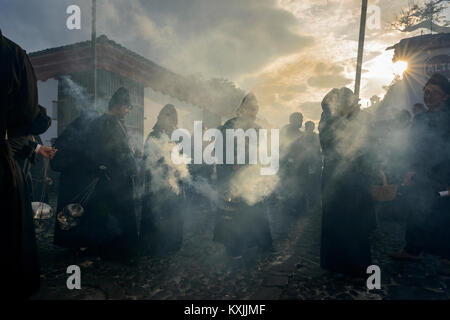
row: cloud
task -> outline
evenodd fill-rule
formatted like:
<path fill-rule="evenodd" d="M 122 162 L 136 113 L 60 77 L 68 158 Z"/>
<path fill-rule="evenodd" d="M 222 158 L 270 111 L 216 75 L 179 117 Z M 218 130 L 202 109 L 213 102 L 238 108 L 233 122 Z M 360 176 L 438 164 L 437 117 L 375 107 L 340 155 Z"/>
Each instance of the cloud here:
<path fill-rule="evenodd" d="M 301 111 L 305 119 L 313 120 L 314 121 L 318 121 L 320 118 L 322 112 L 321 103 L 322 102 L 304 102 L 306 103 L 302 103 L 299 107 L 300 113 Z"/>
<path fill-rule="evenodd" d="M 324 75 L 334 73 L 340 73 L 344 71 L 344 70 L 343 66 L 339 65 L 333 65 L 327 64 L 323 62 L 318 62 L 315 68 L 315 72 L 319 75 Z"/>
<path fill-rule="evenodd" d="M 298 27 L 298 20 L 289 12 L 278 7 L 275 0 L 251 0 L 247 1 L 229 0 L 225 1 L 219 0 L 163 1 L 125 1 L 111 0 L 103 7 L 114 7 L 104 11 L 113 13 L 110 19 L 107 14 L 100 19 L 103 33 L 114 35 L 113 39 L 179 73 L 186 74 L 203 74 L 206 78 L 217 77 L 233 78 L 244 73 L 253 72 L 267 64 L 277 57 L 302 51 L 313 43 L 313 37 L 302 35 L 295 31 Z M 117 11 L 121 14 L 118 22 L 110 23 L 117 15 Z"/>
<path fill-rule="evenodd" d="M 309 78 L 308 80 L 308 84 L 313 87 L 322 88 L 329 88 L 342 87 L 352 83 L 353 79 L 349 79 L 342 75 L 336 74 L 325 74 L 321 75 L 315 76 Z"/>
<path fill-rule="evenodd" d="M 281 0 L 132 0 L 99 0 L 97 14 L 97 33 L 106 35 L 113 40 L 159 64 L 181 74 L 201 74 L 204 78 L 223 77 L 234 81 L 245 90 L 255 91 L 261 104 L 262 116 L 276 123 L 285 123 L 289 113 L 296 111 L 306 101 L 319 101 L 331 87 L 350 86 L 354 79 L 361 0 L 307 0 L 303 1 Z M 0 29 L 30 52 L 90 39 L 91 17 L 91 0 L 0 0 Z M 373 71 L 378 69 L 373 61 L 379 61 L 386 47 L 409 35 L 385 29 L 400 8 L 407 6 L 409 0 L 374 0 L 371 4 L 380 5 L 382 15 L 382 28 L 378 30 L 367 30 L 364 67 L 361 92 L 363 99 L 383 92 L 381 85 L 390 83 L 388 77 L 376 78 Z M 72 4 L 80 5 L 82 12 L 82 29 L 78 31 L 66 29 L 66 7 Z"/>
<path fill-rule="evenodd" d="M 301 84 L 297 85 L 292 85 L 287 87 L 286 90 L 290 92 L 302 93 L 306 92 L 308 87 L 307 86 L 306 84 Z"/>
<path fill-rule="evenodd" d="M 97 33 L 106 35 L 113 40 L 179 73 L 185 74 L 202 73 L 208 78 L 215 77 L 233 78 L 241 74 L 254 71 L 269 63 L 277 57 L 302 51 L 314 42 L 313 37 L 299 34 L 299 22 L 292 13 L 279 7 L 275 0 L 250 0 L 246 1 L 232 0 L 192 0 L 188 1 L 176 0 L 133 0 L 127 1 L 110 0 L 97 2 Z M 5 34 L 13 38 L 30 51 L 34 51 L 90 39 L 91 25 L 91 0 L 63 0 L 59 1 L 49 0 L 36 1 L 14 0 L 0 0 L 0 26 Z M 66 7 L 72 4 L 80 5 L 82 17 L 82 30 L 67 30 L 65 22 L 67 18 Z"/>
<path fill-rule="evenodd" d="M 316 75 L 309 78 L 307 82 L 310 86 L 318 88 L 327 88 L 342 87 L 349 84 L 353 81 L 347 78 L 342 74 L 344 71 L 344 67 L 340 65 L 334 64 L 327 64 L 323 62 L 319 62 L 316 66 L 314 72 L 315 70 Z"/>

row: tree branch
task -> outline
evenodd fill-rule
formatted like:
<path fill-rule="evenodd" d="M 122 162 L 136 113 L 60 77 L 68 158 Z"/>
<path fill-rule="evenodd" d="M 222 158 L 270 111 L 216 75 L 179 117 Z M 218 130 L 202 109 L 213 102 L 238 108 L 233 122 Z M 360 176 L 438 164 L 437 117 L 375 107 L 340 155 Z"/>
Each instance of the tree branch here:
<path fill-rule="evenodd" d="M 440 26 L 434 23 L 433 21 L 430 25 L 430 21 L 423 21 L 419 23 L 414 25 L 408 26 L 401 30 L 399 31 L 404 32 L 410 32 L 423 28 L 430 30 L 432 26 L 432 30 L 437 32 L 439 33 L 443 33 L 450 32 L 450 27 L 444 26 Z"/>

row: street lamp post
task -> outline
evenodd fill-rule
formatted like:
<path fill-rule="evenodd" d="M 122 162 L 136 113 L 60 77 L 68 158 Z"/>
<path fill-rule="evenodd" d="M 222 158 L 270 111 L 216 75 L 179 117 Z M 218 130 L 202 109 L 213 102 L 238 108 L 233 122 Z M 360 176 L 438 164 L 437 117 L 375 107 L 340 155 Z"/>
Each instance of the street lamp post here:
<path fill-rule="evenodd" d="M 96 108 L 96 87 L 97 79 L 96 81 L 97 76 L 96 55 L 96 0 L 92 0 L 92 22 L 91 43 L 91 86 L 93 102 L 93 107 L 95 111 Z"/>
<path fill-rule="evenodd" d="M 365 34 L 366 24 L 367 9 L 368 5 L 368 0 L 362 0 L 361 19 L 360 24 L 360 28 L 358 48 L 357 66 L 356 71 L 355 88 L 354 92 L 358 99 L 360 94 L 361 76 L 363 59 L 364 45 Z"/>

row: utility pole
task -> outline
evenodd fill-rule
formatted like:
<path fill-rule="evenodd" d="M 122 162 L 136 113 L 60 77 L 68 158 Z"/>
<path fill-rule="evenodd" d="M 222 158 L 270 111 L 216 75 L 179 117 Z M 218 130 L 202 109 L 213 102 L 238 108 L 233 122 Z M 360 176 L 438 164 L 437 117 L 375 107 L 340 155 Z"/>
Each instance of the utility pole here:
<path fill-rule="evenodd" d="M 92 22 L 91 45 L 91 86 L 93 101 L 93 108 L 95 111 L 96 107 L 96 89 L 97 77 L 96 44 L 96 0 L 92 0 Z"/>
<path fill-rule="evenodd" d="M 361 76 L 363 59 L 364 47 L 365 34 L 366 24 L 367 10 L 368 4 L 368 0 L 362 0 L 361 19 L 360 24 L 360 28 L 358 48 L 357 67 L 356 71 L 355 88 L 354 92 L 357 97 L 359 98 L 360 92 Z"/>

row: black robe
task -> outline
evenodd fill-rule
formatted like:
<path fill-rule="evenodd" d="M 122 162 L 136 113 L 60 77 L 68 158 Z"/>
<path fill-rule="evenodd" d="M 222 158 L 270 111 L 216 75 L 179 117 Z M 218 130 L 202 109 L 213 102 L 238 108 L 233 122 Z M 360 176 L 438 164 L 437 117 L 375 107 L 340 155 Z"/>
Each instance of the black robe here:
<path fill-rule="evenodd" d="M 14 156 L 16 160 L 19 164 L 22 170 L 28 194 L 30 201 L 41 201 L 41 199 L 35 200 L 31 167 L 39 161 L 35 150 L 38 144 L 42 144 L 38 135 L 45 133 L 51 125 L 51 118 L 47 116 L 46 108 L 39 106 L 39 112 L 38 114 L 30 126 L 25 126 L 17 127 L 11 130 L 8 130 L 8 140 Z"/>
<path fill-rule="evenodd" d="M 300 138 L 298 142 L 293 142 L 293 147 L 298 146 L 297 152 L 301 153 L 301 156 L 299 164 L 297 168 L 298 172 L 297 175 L 299 179 L 297 182 L 304 198 L 304 204 L 307 210 L 311 209 L 315 207 L 320 207 L 321 194 L 320 181 L 321 183 L 322 161 L 322 156 L 319 137 L 314 133 L 310 134 L 306 133 Z"/>
<path fill-rule="evenodd" d="M 304 133 L 297 130 L 291 130 L 290 140 L 281 143 L 281 152 L 282 156 L 280 162 L 280 168 L 279 172 L 280 180 L 280 193 L 282 201 L 282 213 L 294 216 L 298 216 L 302 214 L 306 211 L 305 190 L 304 191 L 305 185 L 304 181 L 305 177 L 304 167 L 303 163 L 306 155 L 303 141 Z M 291 134 L 296 131 L 295 135 Z"/>
<path fill-rule="evenodd" d="M 0 271 L 3 276 L 2 289 L 11 298 L 27 298 L 39 288 L 40 275 L 34 225 L 31 208 L 31 204 L 28 200 L 22 173 L 20 167 L 14 159 L 6 138 L 6 132 L 17 128 L 31 126 L 39 111 L 37 101 L 37 81 L 31 64 L 24 50 L 14 43 L 4 37 L 0 31 L 0 182 L 0 212 L 2 216 L 2 225 L 0 233 L 0 250 L 2 262 Z"/>
<path fill-rule="evenodd" d="M 99 115 L 93 110 L 81 112 L 80 116 L 70 123 L 64 131 L 56 140 L 54 146 L 58 151 L 54 158 L 50 162 L 52 169 L 61 173 L 59 180 L 57 207 L 57 213 L 70 203 L 76 202 L 89 184 L 96 178 L 97 174 L 93 164 L 89 162 L 86 152 L 97 146 L 90 144 L 88 133 L 92 122 Z M 70 230 L 61 230 L 55 222 L 54 241 L 55 244 L 63 247 L 72 248 L 88 247 L 90 237 L 89 233 L 90 229 L 86 224 L 86 219 L 82 217 L 79 226 Z"/>
<path fill-rule="evenodd" d="M 87 154 L 88 160 L 100 178 L 93 195 L 87 204 L 85 220 L 90 237 L 89 241 L 100 250 L 102 255 L 128 258 L 136 253 L 137 237 L 136 209 L 134 183 L 136 179 L 137 169 L 133 150 L 129 142 L 129 137 L 126 129 L 122 121 L 110 114 L 105 114 L 93 121 L 88 135 L 90 140 Z M 98 171 L 101 166 L 106 166 L 105 172 Z"/>
<path fill-rule="evenodd" d="M 416 116 L 411 129 L 411 170 L 415 173 L 413 186 L 410 191 L 413 203 L 407 222 L 406 238 L 407 244 L 406 250 L 411 253 L 417 253 L 424 251 L 450 259 L 450 235 L 449 231 L 450 225 L 450 197 L 440 198 L 437 192 L 446 191 L 450 184 L 450 106 L 446 105 L 443 109 L 435 112 L 427 112 Z"/>
<path fill-rule="evenodd" d="M 367 267 L 371 264 L 371 260 L 369 236 L 375 222 L 373 201 L 370 192 L 370 186 L 372 185 L 373 173 L 370 161 L 369 142 L 370 123 L 367 114 L 363 111 L 359 111 L 347 118 L 333 117 L 324 112 L 319 125 L 320 139 L 324 156 L 324 164 L 322 176 L 322 204 L 323 208 L 321 246 L 321 267 L 331 271 L 349 274 L 360 275 L 366 274 Z"/>
<path fill-rule="evenodd" d="M 163 133 L 163 129 L 155 128 L 147 137 L 144 149 L 145 190 L 144 194 L 142 216 L 140 234 L 140 242 L 142 250 L 146 254 L 158 256 L 165 255 L 169 253 L 177 251 L 181 248 L 183 240 L 184 219 L 182 213 L 184 200 L 182 193 L 177 194 L 166 187 L 161 187 L 157 193 L 152 190 L 151 185 L 153 182 L 151 168 L 157 168 L 162 170 L 162 174 L 168 174 L 167 169 L 167 165 L 162 157 L 157 163 L 148 163 L 153 160 L 148 158 L 151 146 L 152 139 L 159 139 Z M 181 182 L 177 183 L 183 188 Z"/>
<path fill-rule="evenodd" d="M 263 250 L 272 250 L 272 238 L 268 218 L 265 211 L 265 204 L 263 200 L 251 206 L 242 199 L 238 198 L 227 204 L 224 208 L 219 208 L 217 215 L 213 240 L 223 244 L 231 255 L 236 256 L 240 255 L 244 252 L 246 248 L 256 246 Z M 240 165 L 230 164 L 225 164 L 226 160 L 226 144 L 224 141 L 224 164 L 218 165 L 217 170 L 218 188 L 223 197 L 227 197 L 230 189 L 230 183 L 235 176 L 249 164 Z M 250 128 L 259 129 L 255 123 L 248 123 L 237 117 L 228 120 L 220 129 L 225 138 L 227 129 L 242 129 L 245 131 Z M 249 163 L 249 149 L 248 140 L 246 139 L 246 163 Z M 235 144 L 234 157 L 237 164 L 237 144 Z"/>

